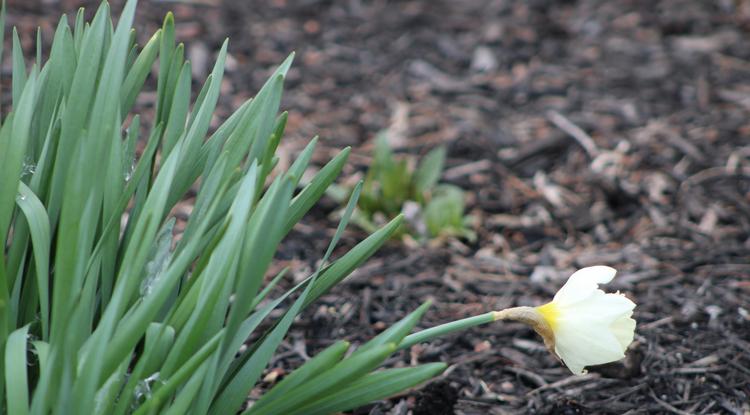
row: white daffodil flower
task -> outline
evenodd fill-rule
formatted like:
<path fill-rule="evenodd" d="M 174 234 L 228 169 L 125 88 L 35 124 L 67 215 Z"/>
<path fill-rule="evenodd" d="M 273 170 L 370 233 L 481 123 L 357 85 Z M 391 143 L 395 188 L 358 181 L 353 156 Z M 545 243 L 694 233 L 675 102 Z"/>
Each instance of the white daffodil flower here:
<path fill-rule="evenodd" d="M 546 346 L 575 374 L 584 374 L 584 367 L 612 362 L 623 358 L 625 351 L 633 339 L 636 322 L 631 318 L 635 304 L 623 295 L 618 293 L 606 293 L 598 288 L 598 285 L 610 282 L 616 274 L 616 270 L 606 266 L 594 266 L 581 269 L 573 274 L 555 296 L 552 302 L 538 307 L 518 307 L 496 312 L 495 320 L 516 320 L 531 325 L 543 338 Z"/>

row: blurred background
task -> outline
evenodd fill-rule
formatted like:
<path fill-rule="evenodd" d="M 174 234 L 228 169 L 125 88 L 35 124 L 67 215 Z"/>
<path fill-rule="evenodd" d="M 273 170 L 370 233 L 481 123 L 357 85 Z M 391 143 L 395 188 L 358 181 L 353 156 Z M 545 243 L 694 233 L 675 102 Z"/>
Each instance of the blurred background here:
<path fill-rule="evenodd" d="M 159 27 L 167 10 L 175 13 L 178 41 L 184 42 L 194 70 L 195 90 L 201 85 L 225 36 L 231 39 L 218 123 L 258 90 L 274 66 L 296 50 L 282 105 L 290 114 L 279 163 L 290 163 L 313 135 L 321 135 L 321 145 L 314 158 L 319 167 L 343 146 L 354 148 L 341 182 L 344 186 L 364 177 L 373 160 L 374 137 L 384 130 L 396 156 L 418 158 L 443 145 L 448 153 L 440 181 L 461 188 L 473 238 L 450 236 L 425 242 L 409 238 L 392 242 L 350 279 L 320 301 L 318 309 L 303 316 L 268 371 L 264 387 L 340 336 L 362 342 L 428 298 L 436 304 L 422 323 L 429 325 L 513 305 L 535 305 L 547 300 L 575 269 L 599 263 L 620 270 L 613 286 L 638 302 L 636 342 L 625 360 L 574 378 L 547 354 L 532 330 L 513 325 L 486 327 L 404 352 L 392 365 L 441 360 L 453 365 L 443 378 L 418 391 L 362 409 L 359 413 L 422 414 L 459 413 L 749 413 L 750 395 L 750 99 L 750 0 L 639 0 L 465 0 L 140 1 L 136 23 L 142 43 Z M 316 263 L 336 225 L 337 200 L 329 197 L 286 240 L 277 262 L 303 276 Z M 92 15 L 98 1 L 8 0 L 8 26 L 17 26 L 26 56 L 32 56 L 38 26 L 47 46 L 62 12 L 72 17 L 81 5 Z M 356 226 L 343 239 L 351 245 L 365 236 Z M 137 103 L 148 114 L 155 95 L 143 94 Z M 9 83 L 10 61 L 2 61 L 3 84 Z M 112 1 L 115 16 L 123 2 Z"/>

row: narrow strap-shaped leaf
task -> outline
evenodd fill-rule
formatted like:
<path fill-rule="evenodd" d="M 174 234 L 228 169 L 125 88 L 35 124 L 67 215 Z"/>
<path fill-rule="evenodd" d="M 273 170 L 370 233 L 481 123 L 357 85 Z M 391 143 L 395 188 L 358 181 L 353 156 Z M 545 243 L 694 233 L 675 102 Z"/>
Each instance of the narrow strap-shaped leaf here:
<path fill-rule="evenodd" d="M 27 415 L 29 411 L 28 380 L 27 369 L 27 339 L 29 326 L 27 325 L 12 332 L 8 337 L 5 350 L 5 382 L 7 393 L 7 407 L 8 415 Z"/>
<path fill-rule="evenodd" d="M 31 341 L 31 343 L 37 356 L 39 363 L 39 368 L 40 372 L 46 371 L 47 365 L 47 361 L 49 353 L 49 344 L 43 341 L 35 340 L 37 341 Z"/>
<path fill-rule="evenodd" d="M 13 113 L 8 117 L 0 130 L 0 239 L 4 240 L 7 233 L 15 203 L 16 196 L 24 159 L 30 136 L 30 126 L 33 113 L 33 104 L 36 93 L 37 85 L 35 77 L 32 75 L 27 82 L 16 107 Z"/>
<path fill-rule="evenodd" d="M 23 156 L 26 150 L 25 143 L 20 140 L 11 140 L 12 114 L 6 118 L 0 129 L 0 239 L 5 247 L 8 232 L 15 204 L 15 199 L 19 182 Z M 3 272 L 5 259 L 3 254 L 0 259 L 3 263 Z"/>
<path fill-rule="evenodd" d="M 56 143 L 50 143 L 48 139 L 51 133 L 59 131 L 59 116 L 64 99 L 64 94 L 68 93 L 76 63 L 75 52 L 69 26 L 67 24 L 67 19 L 62 18 L 58 24 L 53 40 L 48 62 L 44 66 L 39 78 L 42 82 L 37 101 L 33 137 L 34 142 L 31 146 L 33 152 L 29 152 L 31 159 L 37 161 L 37 170 L 33 173 L 37 181 L 42 181 L 45 185 L 49 178 L 49 170 L 43 163 L 50 164 L 51 156 L 56 153 Z M 42 187 L 30 184 L 42 201 L 47 199 L 46 186 Z M 39 154 L 47 150 L 46 156 L 48 160 L 43 159 Z M 42 173 L 44 177 L 39 177 Z"/>
<path fill-rule="evenodd" d="M 77 24 L 75 36 L 81 36 L 80 44 L 77 43 L 78 59 L 71 83 L 70 90 L 75 92 L 67 95 L 65 111 L 62 115 L 61 132 L 54 165 L 54 169 L 51 176 L 50 193 L 46 204 L 53 231 L 57 227 L 60 213 L 64 199 L 68 199 L 72 191 L 67 185 L 71 164 L 75 166 L 74 159 L 78 151 L 85 146 L 80 138 L 84 133 L 93 105 L 96 92 L 96 83 L 91 79 L 97 79 L 103 62 L 105 33 L 109 10 L 106 3 L 102 3 L 97 11 L 90 27 L 86 30 L 80 30 Z M 72 270 L 66 268 L 65 263 L 57 268 L 67 275 L 72 275 Z M 82 194 L 72 199 L 78 199 L 80 204 L 84 203 Z M 80 213 L 81 207 L 72 208 Z M 71 257 L 70 253 L 65 253 L 63 257 Z M 83 16 L 82 10 L 79 14 L 82 22 Z"/>
<path fill-rule="evenodd" d="M 12 46 L 13 44 L 12 53 L 13 68 L 12 77 L 12 96 L 14 109 L 18 106 L 22 92 L 24 88 L 27 79 L 25 62 L 21 45 L 18 33 L 14 26 L 13 31 Z"/>
<path fill-rule="evenodd" d="M 80 51 L 83 39 L 86 23 L 85 24 L 84 8 L 80 7 L 76 14 L 74 26 L 74 45 L 76 50 Z"/>
<path fill-rule="evenodd" d="M 226 60 L 228 42 L 226 40 L 219 52 L 213 69 L 196 101 L 183 137 L 179 140 L 183 145 L 180 168 L 175 183 L 170 190 L 170 195 L 168 201 L 168 206 L 172 207 L 194 183 L 196 179 L 204 169 L 201 163 L 200 150 L 202 143 L 209 128 L 210 122 L 217 104 Z"/>
<path fill-rule="evenodd" d="M 130 36 L 128 44 L 129 51 L 125 63 L 125 68 L 128 69 L 132 67 L 138 54 L 138 49 L 136 45 L 137 38 L 137 34 L 135 29 L 131 28 L 130 32 Z"/>
<path fill-rule="evenodd" d="M 29 139 L 30 124 L 33 114 L 32 107 L 37 85 L 35 74 L 33 72 L 25 86 L 18 105 L 13 114 L 7 118 L 0 131 L 0 185 L 0 240 L 4 246 L 11 216 L 16 204 L 16 196 L 23 159 Z M 0 353 L 4 354 L 5 339 L 9 332 L 10 310 L 17 309 L 17 305 L 9 305 L 9 283 L 5 263 L 5 255 L 0 255 Z M 0 390 L 4 392 L 5 388 L 3 386 Z M 3 377 L 0 387 L 4 381 Z"/>
<path fill-rule="evenodd" d="M 242 187 L 229 212 L 227 230 L 219 244 L 213 252 L 207 267 L 201 274 L 208 275 L 199 282 L 200 294 L 198 301 L 186 326 L 181 330 L 169 355 L 162 366 L 162 373 L 167 376 L 198 348 L 199 342 L 204 335 L 203 330 L 209 319 L 222 291 L 232 292 L 228 289 L 234 285 L 236 269 L 245 235 L 244 227 L 247 222 L 251 212 L 251 206 L 259 168 L 255 164 L 243 180 Z M 234 330 L 226 330 L 230 333 Z"/>
<path fill-rule="evenodd" d="M 26 184 L 19 182 L 19 197 L 15 200 L 26 218 L 33 246 L 35 266 L 37 277 L 37 283 L 43 338 L 47 339 L 49 332 L 49 260 L 51 236 L 50 231 L 49 219 L 42 203 Z"/>
<path fill-rule="evenodd" d="M 327 249 L 323 257 L 320 262 L 317 271 L 308 279 L 313 283 L 323 269 L 339 240 L 346 226 L 347 226 L 353 210 L 356 205 L 361 189 L 361 181 L 355 188 L 346 208 L 345 213 L 339 223 L 337 230 L 329 244 Z M 225 367 L 228 364 L 230 357 L 234 355 L 236 347 L 244 340 L 244 338 L 234 337 L 231 342 L 224 346 L 223 351 L 224 355 L 224 363 Z M 288 292 L 286 295 L 295 290 L 301 285 L 299 285 Z M 226 327 L 232 327 L 229 323 Z M 308 287 L 305 292 L 309 291 Z"/>
<path fill-rule="evenodd" d="M 250 310 L 254 310 L 257 305 L 261 303 L 268 295 L 271 291 L 278 283 L 288 272 L 290 268 L 285 267 L 273 278 L 253 300 L 250 307 Z"/>
<path fill-rule="evenodd" d="M 164 158 L 170 152 L 185 129 L 185 125 L 189 108 L 190 92 L 192 77 L 191 66 L 189 62 L 185 62 L 175 83 L 174 91 L 174 95 L 171 99 L 171 105 L 169 115 L 164 134 L 162 154 Z"/>
<path fill-rule="evenodd" d="M 338 154 L 321 169 L 310 183 L 294 198 L 290 207 L 285 227 L 285 233 L 289 231 L 320 198 L 325 192 L 327 188 L 338 176 L 346 162 L 351 149 L 347 147 Z"/>
<path fill-rule="evenodd" d="M 402 223 L 403 218 L 400 214 L 383 227 L 358 244 L 348 252 L 344 256 L 333 263 L 323 271 L 317 280 L 313 289 L 306 301 L 306 305 L 314 301 L 321 295 L 327 291 L 347 276 L 373 254 L 386 242 Z"/>
<path fill-rule="evenodd" d="M 172 53 L 172 55 L 169 60 L 170 65 L 167 71 L 167 76 L 164 89 L 160 92 L 165 95 L 160 102 L 162 106 L 161 118 L 158 121 L 166 123 L 170 116 L 172 108 L 172 100 L 174 96 L 175 89 L 180 72 L 180 68 L 184 67 L 184 55 L 185 49 L 183 43 L 179 43 Z"/>
<path fill-rule="evenodd" d="M 192 238 L 182 251 L 176 255 L 176 257 L 160 279 L 152 288 L 152 292 L 135 308 L 122 321 L 118 326 L 110 343 L 104 358 L 106 365 L 103 373 L 110 373 L 133 349 L 151 321 L 157 313 L 173 288 L 178 284 L 180 278 L 194 260 L 198 250 L 201 246 L 200 238 Z M 209 223 L 204 222 L 198 232 L 204 232 Z"/>
<path fill-rule="evenodd" d="M 299 181 L 302 177 L 309 164 L 316 146 L 318 142 L 318 137 L 314 136 L 310 141 L 303 150 L 298 156 L 292 164 L 287 172 L 290 177 L 296 178 L 297 183 L 295 183 L 295 187 Z"/>
<path fill-rule="evenodd" d="M 198 396 L 199 389 L 205 381 L 205 377 L 208 367 L 209 362 L 206 362 L 196 371 L 179 391 L 175 398 L 165 410 L 162 415 L 183 415 L 189 413 L 191 406 L 197 398 Z"/>
<path fill-rule="evenodd" d="M 265 305 L 257 311 L 253 313 L 246 319 L 242 323 L 236 332 L 234 338 L 227 348 L 229 350 L 238 350 L 250 335 L 268 316 L 272 311 L 276 309 L 279 305 L 300 288 L 306 285 L 311 279 L 310 278 L 289 290 L 278 298 Z M 230 363 L 234 363 L 237 369 L 249 358 L 250 353 L 246 353 L 245 359 L 236 359 L 231 354 L 231 360 L 227 359 L 221 362 L 217 372 L 220 373 L 226 373 Z M 233 374 L 236 370 L 228 370 Z"/>
<path fill-rule="evenodd" d="M 306 299 L 306 306 L 329 289 L 369 257 L 381 244 L 385 242 L 400 224 L 400 220 L 396 219 L 357 245 L 343 257 L 338 260 L 332 265 L 320 270 L 320 279 L 323 283 L 315 288 L 316 296 L 311 299 Z M 243 323 L 243 327 L 251 323 L 246 330 L 242 329 L 238 331 L 233 344 L 229 346 L 228 350 L 236 350 L 260 322 L 279 304 L 300 287 L 311 283 L 315 285 L 319 273 L 318 271 L 288 291 L 282 296 L 255 313 Z M 235 359 L 234 363 L 243 362 L 243 358 Z M 233 369 L 228 373 L 236 373 Z"/>
<path fill-rule="evenodd" d="M 125 63 L 129 49 L 130 32 L 134 18 L 137 0 L 128 0 L 125 5 L 118 21 L 116 29 L 112 29 L 110 16 L 105 17 L 105 34 L 111 35 L 110 43 L 103 62 L 102 71 L 94 97 L 87 129 L 90 135 L 87 140 L 81 140 L 83 145 L 79 154 L 97 171 L 105 170 L 111 149 L 120 152 L 120 93 L 124 76 Z M 82 370 L 87 376 L 77 377 L 73 389 L 74 401 L 72 407 L 75 413 L 90 413 L 94 411 L 93 404 L 87 397 L 95 396 L 97 388 L 111 376 L 101 372 L 105 362 L 101 358 L 114 329 L 114 325 L 111 320 L 103 319 L 103 325 L 99 326 L 92 337 L 89 329 L 81 334 L 91 338 L 89 354 L 81 356 Z M 89 175 L 79 170 L 73 169 L 70 176 L 75 188 L 90 186 L 89 199 L 95 202 L 91 214 L 80 219 L 79 237 L 86 237 L 78 247 L 88 256 L 96 237 L 95 233 L 99 220 L 103 191 Z M 91 277 L 83 280 L 83 292 L 90 294 L 77 304 L 81 309 L 83 322 L 77 324 L 78 328 L 92 326 L 96 291 L 95 277 Z M 81 257 L 74 266 L 86 269 L 89 257 Z M 62 213 L 70 215 L 75 213 L 66 210 L 70 197 L 66 197 Z M 111 209 L 116 206 L 116 201 L 107 198 L 107 207 Z M 121 160 L 117 157 L 112 163 L 118 171 L 121 164 Z M 77 288 L 78 283 L 74 283 L 73 291 Z M 106 177 L 98 183 L 106 183 Z M 79 343 L 84 344 L 82 338 Z M 95 266 L 94 270 L 101 269 Z"/>
<path fill-rule="evenodd" d="M 446 148 L 441 146 L 434 149 L 427 154 L 421 161 L 414 175 L 414 183 L 415 189 L 421 196 L 421 194 L 430 190 L 436 185 L 442 173 L 446 155 Z"/>
<path fill-rule="evenodd" d="M 0 67 L 2 66 L 4 47 L 5 32 L 6 12 L 6 0 L 2 0 L 2 3 L 0 7 Z"/>
<path fill-rule="evenodd" d="M 36 58 L 35 65 L 38 69 L 42 67 L 42 36 L 41 27 L 37 27 L 36 36 Z"/>
<path fill-rule="evenodd" d="M 23 90 L 18 106 L 0 129 L 0 242 L 4 246 L 12 214 L 15 208 L 15 201 L 23 159 L 29 139 L 30 124 L 33 113 L 32 106 L 36 93 L 37 82 L 33 72 Z M 16 276 L 9 276 L 5 262 L 5 254 L 0 254 L 0 355 L 4 355 L 6 337 L 15 325 L 15 314 L 20 306 L 16 303 L 20 289 L 20 285 L 16 285 L 16 293 L 12 297 L 15 301 L 11 304 L 11 296 L 9 291 Z M 5 390 L 3 386 L 4 376 L 0 381 L 0 401 Z"/>
<path fill-rule="evenodd" d="M 234 132 L 226 141 L 224 149 L 230 152 L 229 166 L 237 166 L 246 154 L 249 161 L 260 160 L 264 153 L 274 125 L 274 120 L 280 104 L 284 78 L 294 58 L 292 53 L 276 70 L 266 82 L 256 96 L 249 104 L 246 115 L 241 119 Z"/>
<path fill-rule="evenodd" d="M 203 175 L 205 177 L 212 168 L 221 153 L 222 148 L 228 139 L 246 115 L 252 102 L 252 99 L 248 99 L 231 115 L 220 126 L 201 147 L 200 156 L 201 163 L 205 163 Z"/>
<path fill-rule="evenodd" d="M 329 369 L 339 362 L 344 356 L 349 347 L 349 343 L 345 341 L 338 341 L 324 350 L 288 375 L 279 383 L 269 391 L 263 394 L 261 398 L 252 405 L 253 411 L 256 411 L 277 399 L 283 399 L 290 391 Z"/>
<path fill-rule="evenodd" d="M 123 385 L 127 379 L 125 375 L 128 366 L 128 362 L 123 362 L 118 371 L 114 372 L 103 384 L 97 391 L 94 400 L 95 404 L 92 411 L 91 415 L 112 415 L 111 409 L 120 396 Z"/>
<path fill-rule="evenodd" d="M 338 224 L 337 229 L 319 265 L 318 272 L 325 266 L 340 238 L 349 222 L 359 199 L 361 193 L 363 182 L 359 181 L 353 190 L 342 217 Z"/>
<path fill-rule="evenodd" d="M 221 331 L 204 344 L 203 346 L 170 377 L 169 377 L 161 387 L 157 389 L 149 399 L 134 412 L 134 415 L 141 415 L 153 413 L 152 411 L 157 411 L 178 388 L 183 385 L 186 380 L 195 373 L 201 365 L 217 348 L 225 331 Z"/>
<path fill-rule="evenodd" d="M 132 172 L 118 201 L 113 215 L 106 221 L 100 237 L 91 253 L 89 262 L 87 265 L 87 274 L 98 257 L 106 241 L 106 236 L 115 231 L 120 222 L 121 214 L 127 207 L 130 200 L 140 183 L 147 179 L 151 167 L 150 160 L 157 150 L 158 144 L 158 137 L 162 128 L 160 124 L 154 128 L 149 138 L 140 160 Z M 129 212 L 130 216 L 128 224 L 137 223 L 135 208 Z M 126 231 L 125 237 L 121 241 L 121 246 L 129 246 L 128 240 L 128 236 L 133 236 Z M 131 233 L 135 231 L 135 225 L 130 229 Z"/>
<path fill-rule="evenodd" d="M 164 20 L 159 41 L 159 70 L 157 84 L 157 100 L 156 118 L 157 122 L 164 122 L 166 117 L 164 105 L 164 101 L 170 93 L 167 89 L 167 84 L 169 75 L 168 71 L 171 65 L 171 60 L 175 46 L 175 26 L 173 12 L 168 12 Z"/>
<path fill-rule="evenodd" d="M 154 375 L 167 355 L 171 346 L 174 342 L 175 330 L 170 326 L 160 323 L 150 323 L 146 332 L 146 337 L 143 351 L 134 368 L 128 372 L 129 376 L 125 385 L 121 388 L 118 401 L 114 409 L 110 414 L 117 415 L 122 415 L 128 413 L 134 404 L 133 400 L 136 396 L 136 389 L 146 378 Z M 123 359 L 123 364 L 128 365 L 129 359 Z M 114 371 L 113 376 L 119 373 Z"/>
<path fill-rule="evenodd" d="M 155 372 L 160 367 L 168 353 L 170 348 L 174 342 L 175 332 L 173 328 L 162 323 L 151 323 L 146 333 L 144 349 L 144 356 L 148 356 L 149 364 L 144 369 L 145 373 Z"/>
<path fill-rule="evenodd" d="M 129 112 L 136 100 L 137 95 L 144 83 L 158 54 L 162 32 L 161 28 L 151 37 L 135 60 L 126 77 L 123 82 L 121 108 L 121 114 L 123 118 Z"/>
<path fill-rule="evenodd" d="M 131 243 L 126 251 L 123 261 L 110 303 L 104 313 L 97 330 L 102 330 L 101 336 L 109 341 L 117 321 L 119 321 L 140 284 L 140 280 L 133 276 L 141 272 L 146 261 L 150 246 L 142 241 L 152 241 L 156 235 L 170 185 L 175 174 L 179 150 L 168 157 L 145 204 L 144 214 L 140 217 L 132 238 L 140 243 Z M 122 358 L 130 351 L 129 342 L 136 339 L 124 339 L 123 345 L 117 348 L 107 347 L 102 374 L 108 376 L 118 366 Z"/>
<path fill-rule="evenodd" d="M 214 400 L 209 413 L 214 414 L 226 414 L 238 411 L 248 393 L 257 381 L 268 362 L 272 357 L 274 352 L 285 336 L 296 316 L 301 310 L 305 299 L 310 290 L 311 284 L 306 289 L 275 327 L 263 340 L 247 361 L 233 377 L 229 383 Z"/>
<path fill-rule="evenodd" d="M 271 187 L 268 193 L 259 203 L 246 228 L 245 245 L 242 251 L 238 271 L 240 278 L 237 279 L 235 289 L 235 300 L 227 318 L 226 324 L 228 336 L 232 336 L 237 328 L 249 313 L 252 302 L 258 292 L 267 268 L 281 239 L 280 229 L 286 215 L 284 207 L 288 206 L 292 191 L 292 181 L 288 178 L 279 178 Z M 232 338 L 228 337 L 222 347 L 222 353 L 225 357 L 236 352 L 226 349 Z"/>
<path fill-rule="evenodd" d="M 274 168 L 278 159 L 276 155 L 276 151 L 281 140 L 287 123 L 288 114 L 286 111 L 277 117 L 273 131 L 266 147 L 265 152 L 260 163 L 263 166 L 262 177 L 264 181 L 268 175 Z M 297 186 L 295 182 L 293 186 Z"/>
<path fill-rule="evenodd" d="M 212 413 L 221 413 L 239 404 L 238 393 L 247 393 L 260 375 L 271 355 L 285 334 L 294 318 L 292 313 L 300 313 L 306 299 L 322 268 L 330 256 L 350 218 L 352 211 L 356 205 L 360 186 L 358 186 L 353 193 L 347 208 L 347 212 L 342 219 L 336 233 L 331 241 L 318 269 L 309 280 L 307 287 L 284 317 L 262 342 L 245 363 L 242 363 L 239 369 L 224 388 L 222 394 L 227 399 L 232 399 L 232 401 L 226 401 L 220 398 L 211 408 Z M 241 329 L 226 350 L 231 353 L 235 348 L 249 333 Z M 222 363 L 219 373 L 224 373 L 229 362 L 226 357 Z"/>
<path fill-rule="evenodd" d="M 243 365 L 222 391 L 219 399 L 214 402 L 210 413 L 228 413 L 227 411 L 236 410 L 241 402 L 241 398 L 250 390 L 257 380 L 272 354 L 285 335 L 293 320 L 306 304 L 306 300 L 313 287 L 322 268 L 330 256 L 350 218 L 360 193 L 361 187 L 361 182 L 355 189 L 350 200 L 345 213 L 334 236 L 331 241 L 317 271 L 315 272 L 305 290 L 272 331 L 263 340 L 260 345 Z M 226 350 L 224 353 L 233 352 L 232 350 Z"/>
<path fill-rule="evenodd" d="M 414 327 L 421 319 L 432 303 L 427 301 L 414 311 L 360 347 L 351 355 L 354 355 L 365 352 L 370 349 L 383 344 L 392 343 L 398 344 L 411 332 Z"/>
<path fill-rule="evenodd" d="M 291 411 L 341 388 L 371 371 L 382 363 L 396 348 L 394 343 L 378 346 L 359 355 L 344 359 L 329 369 L 315 377 L 311 380 L 288 392 L 284 399 L 277 399 L 262 407 L 257 410 L 249 410 L 254 415 L 286 414 Z"/>
<path fill-rule="evenodd" d="M 388 369 L 370 374 L 346 386 L 342 389 L 326 395 L 315 401 L 303 406 L 291 409 L 286 415 L 326 415 L 350 410 L 404 391 L 439 375 L 446 369 L 447 365 L 443 363 L 431 363 L 415 367 Z"/>
<path fill-rule="evenodd" d="M 45 134 L 43 139 L 44 143 L 42 147 L 40 155 L 28 186 L 39 196 L 40 200 L 45 200 L 46 188 L 50 178 L 51 166 L 58 142 L 57 139 L 60 129 L 59 114 L 64 104 L 60 102 L 54 106 L 50 117 L 51 121 Z"/>
<path fill-rule="evenodd" d="M 129 171 L 132 161 L 123 161 L 127 157 L 124 153 L 127 149 L 129 136 L 133 134 L 131 129 L 126 136 L 126 142 L 122 143 L 121 135 L 119 129 L 111 131 L 111 143 L 109 154 L 108 166 L 102 178 L 105 184 L 103 188 L 101 217 L 102 222 L 113 216 L 122 216 L 123 212 L 118 210 L 118 201 L 124 191 L 127 175 L 133 173 Z M 116 274 L 117 257 L 120 232 L 120 222 L 116 222 L 117 229 L 109 232 L 105 235 L 97 235 L 104 239 L 104 245 L 101 252 L 96 254 L 97 260 L 101 262 L 101 274 L 99 291 L 101 298 L 100 309 L 105 308 L 110 298 Z M 133 120 L 139 123 L 139 118 Z"/>

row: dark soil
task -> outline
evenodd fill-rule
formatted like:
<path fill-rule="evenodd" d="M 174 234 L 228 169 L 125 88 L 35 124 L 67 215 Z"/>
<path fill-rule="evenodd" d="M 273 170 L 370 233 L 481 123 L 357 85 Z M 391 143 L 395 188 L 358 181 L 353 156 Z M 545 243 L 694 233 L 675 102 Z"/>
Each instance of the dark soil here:
<path fill-rule="evenodd" d="M 213 52 L 228 35 L 231 55 L 221 117 L 256 91 L 272 68 L 294 49 L 298 53 L 283 105 L 290 113 L 287 137 L 280 150 L 282 167 L 317 133 L 323 138 L 315 160 L 319 166 L 342 146 L 353 145 L 353 153 L 342 181 L 352 181 L 367 168 L 373 135 L 388 127 L 400 152 L 422 154 L 440 143 L 448 146 L 448 168 L 442 180 L 465 188 L 479 238 L 476 243 L 454 240 L 437 246 L 409 247 L 395 241 L 309 310 L 296 325 L 269 370 L 284 374 L 338 337 L 362 343 L 430 298 L 435 304 L 422 323 L 423 327 L 514 305 L 537 305 L 548 300 L 576 268 L 597 264 L 611 265 L 620 271 L 610 290 L 620 290 L 636 301 L 637 336 L 624 361 L 591 369 L 585 376 L 573 376 L 547 352 L 532 330 L 516 324 L 496 324 L 418 346 L 388 361 L 392 367 L 440 360 L 451 364 L 444 376 L 423 388 L 356 411 L 360 414 L 651 413 L 750 414 L 750 59 L 750 2 L 743 0 L 694 1 L 688 0 L 537 0 L 529 1 L 305 0 L 239 1 L 201 0 L 192 4 L 143 1 L 137 22 L 151 32 L 167 10 L 175 10 L 179 39 L 185 42 L 199 80 L 212 65 Z M 304 276 L 321 256 L 337 222 L 328 216 L 337 205 L 326 199 L 285 241 L 277 262 Z M 78 2 L 16 1 L 10 1 L 9 24 L 19 25 L 28 51 L 37 25 L 49 32 L 61 10 L 73 11 Z M 366 236 L 354 228 L 344 236 L 348 247 Z"/>

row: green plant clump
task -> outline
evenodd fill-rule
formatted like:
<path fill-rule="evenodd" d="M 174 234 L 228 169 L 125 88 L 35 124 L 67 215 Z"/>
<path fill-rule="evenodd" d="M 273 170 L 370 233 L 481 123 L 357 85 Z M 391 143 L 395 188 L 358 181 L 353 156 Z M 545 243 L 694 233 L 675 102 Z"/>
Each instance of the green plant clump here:
<path fill-rule="evenodd" d="M 427 303 L 352 353 L 347 342 L 338 341 L 283 379 L 247 409 L 246 400 L 297 315 L 371 256 L 400 226 L 399 216 L 335 260 L 330 256 L 357 203 L 360 187 L 355 189 L 335 235 L 314 274 L 275 299 L 268 295 L 283 273 L 266 282 L 265 277 L 281 240 L 331 185 L 347 160 L 348 148 L 335 157 L 305 186 L 298 186 L 316 145 L 314 138 L 287 171 L 277 171 L 275 152 L 285 128 L 286 113 L 278 114 L 283 82 L 293 57 L 286 59 L 252 100 L 247 101 L 209 136 L 209 127 L 219 96 L 227 49 L 226 42 L 195 100 L 191 102 L 191 67 L 175 37 L 173 17 L 168 14 L 161 29 L 139 48 L 132 26 L 136 1 L 126 3 L 115 27 L 106 2 L 88 23 L 79 10 L 72 29 L 64 16 L 57 27 L 47 61 L 43 62 L 38 47 L 35 62 L 27 69 L 17 33 L 13 37 L 12 109 L 0 126 L 0 338 L 0 411 L 12 415 L 41 414 L 235 414 L 324 414 L 351 409 L 413 387 L 444 371 L 444 363 L 376 370 L 398 348 L 427 309 Z M 150 122 L 131 112 L 154 63 L 158 62 L 156 108 Z M 177 239 L 173 210 L 191 188 L 198 188 L 191 214 Z"/>
<path fill-rule="evenodd" d="M 387 129 L 376 136 L 372 163 L 367 172 L 361 196 L 358 205 L 360 209 L 355 212 L 354 221 L 363 228 L 373 232 L 381 218 L 391 219 L 402 213 L 406 213 L 407 221 L 399 233 L 406 232 L 421 239 L 455 236 L 465 238 L 472 241 L 476 238 L 469 226 L 472 218 L 464 215 L 465 203 L 462 189 L 454 185 L 439 183 L 443 170 L 446 156 L 446 148 L 441 146 L 432 150 L 422 158 L 416 168 L 412 167 L 416 162 L 408 158 L 397 158 L 389 146 Z"/>

